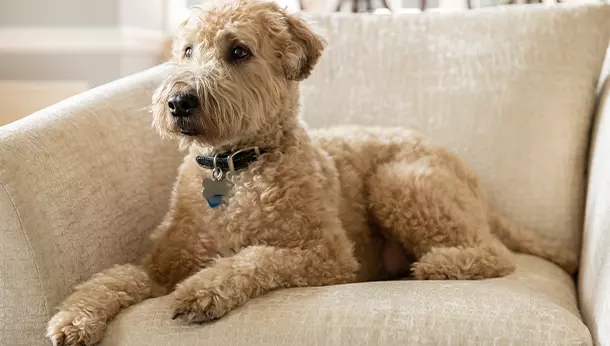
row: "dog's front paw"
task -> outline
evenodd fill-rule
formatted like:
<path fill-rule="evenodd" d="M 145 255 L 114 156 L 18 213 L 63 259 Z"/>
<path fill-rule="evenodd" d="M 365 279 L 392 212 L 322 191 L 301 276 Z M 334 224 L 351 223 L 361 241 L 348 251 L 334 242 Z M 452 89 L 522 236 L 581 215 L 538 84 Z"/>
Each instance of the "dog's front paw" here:
<path fill-rule="evenodd" d="M 60 311 L 50 320 L 47 326 L 47 335 L 51 340 L 54 346 L 73 346 L 92 345 L 101 340 L 106 328 L 106 322 L 102 319 L 97 319 L 91 316 L 82 313 L 70 311 Z"/>
<path fill-rule="evenodd" d="M 185 285 L 179 285 L 173 294 L 175 301 L 174 300 L 172 320 L 179 318 L 188 323 L 202 323 L 218 319 L 233 309 L 235 305 L 230 298 L 220 295 L 217 288 L 203 288 L 198 290 Z"/>

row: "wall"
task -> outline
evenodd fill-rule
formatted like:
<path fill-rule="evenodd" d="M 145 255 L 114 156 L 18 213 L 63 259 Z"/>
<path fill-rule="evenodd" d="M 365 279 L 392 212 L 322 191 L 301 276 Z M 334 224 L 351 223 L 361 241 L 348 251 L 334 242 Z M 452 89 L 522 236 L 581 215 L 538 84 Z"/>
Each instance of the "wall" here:
<path fill-rule="evenodd" d="M 1 6 L 0 17 L 0 26 L 16 26 L 21 27 L 26 26 L 34 26 L 43 27 L 50 26 L 54 27 L 61 26 L 98 26 L 117 25 L 118 0 L 102 0 L 98 1 L 84 0 L 54 0 L 50 1 L 40 0 L 18 0 L 16 1 L 3 1 Z"/>
<path fill-rule="evenodd" d="M 75 79 L 87 81 L 92 87 L 123 76 L 134 71 L 152 66 L 160 61 L 164 37 L 164 20 L 165 0 L 21 0 L 17 1 L 3 1 L 0 7 L 0 80 L 56 80 Z"/>
<path fill-rule="evenodd" d="M 30 93 L 31 104 L 46 106 L 70 95 L 156 65 L 162 61 L 163 45 L 166 38 L 167 10 L 175 0 L 19 0 L 0 2 L 0 82 L 4 96 L 0 101 L 0 107 L 4 114 L 0 114 L 0 125 L 26 114 L 7 114 L 7 99 L 16 99 L 20 95 Z M 14 107 L 12 111 L 29 112 L 30 106 L 19 110 Z M 48 95 L 43 97 L 44 89 Z"/>

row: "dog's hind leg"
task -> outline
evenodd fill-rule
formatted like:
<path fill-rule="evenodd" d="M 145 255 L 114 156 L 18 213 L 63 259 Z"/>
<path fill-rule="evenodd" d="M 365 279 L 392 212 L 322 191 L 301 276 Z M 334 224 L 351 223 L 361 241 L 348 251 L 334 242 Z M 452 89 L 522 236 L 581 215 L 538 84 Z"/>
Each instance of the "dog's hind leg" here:
<path fill-rule="evenodd" d="M 87 281 L 76 287 L 75 291 L 61 304 L 59 312 L 53 316 L 47 326 L 47 335 L 52 341 L 54 346 L 92 345 L 101 340 L 104 334 L 108 321 L 119 313 L 119 311 L 129 306 L 156 295 L 160 295 L 162 290 L 156 286 L 144 267 L 136 265 L 118 265 L 94 275 Z"/>
<path fill-rule="evenodd" d="M 515 268 L 511 252 L 490 233 L 487 205 L 478 188 L 469 175 L 457 170 L 459 166 L 446 164 L 446 158 L 425 157 L 412 162 L 392 162 L 381 165 L 368 180 L 369 208 L 376 222 L 388 238 L 400 244 L 417 259 L 411 268 L 415 279 L 476 279 L 503 276 L 513 272 Z"/>

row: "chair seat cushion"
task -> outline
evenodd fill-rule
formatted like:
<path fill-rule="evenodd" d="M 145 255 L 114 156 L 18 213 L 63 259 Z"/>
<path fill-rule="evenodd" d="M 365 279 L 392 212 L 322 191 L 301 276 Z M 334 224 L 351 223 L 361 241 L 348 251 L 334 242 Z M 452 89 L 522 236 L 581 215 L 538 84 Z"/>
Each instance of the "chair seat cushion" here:
<path fill-rule="evenodd" d="M 171 319 L 171 297 L 167 296 L 146 301 L 124 311 L 110 325 L 102 345 L 154 346 L 159 345 L 348 345 L 463 345 L 467 344 L 504 345 L 514 344 L 523 345 L 592 344 L 591 337 L 578 312 L 574 282 L 570 276 L 552 263 L 531 256 L 517 255 L 518 268 L 516 273 L 503 278 L 478 281 L 414 281 L 408 280 L 364 283 L 323 287 L 288 289 L 276 291 L 251 301 L 215 322 L 201 325 L 185 325 Z"/>

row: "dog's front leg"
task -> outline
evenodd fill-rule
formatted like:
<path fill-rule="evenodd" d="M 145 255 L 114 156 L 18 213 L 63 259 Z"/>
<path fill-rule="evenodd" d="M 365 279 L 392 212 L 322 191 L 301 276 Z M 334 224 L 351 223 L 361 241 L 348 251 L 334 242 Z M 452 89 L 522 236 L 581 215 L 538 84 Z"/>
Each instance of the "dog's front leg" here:
<path fill-rule="evenodd" d="M 158 294 L 155 284 L 145 269 L 137 265 L 118 265 L 94 275 L 91 279 L 76 287 L 75 291 L 61 304 L 59 312 L 53 316 L 47 326 L 47 335 L 55 346 L 92 345 L 101 340 L 105 331 L 108 321 L 126 307 Z"/>
<path fill-rule="evenodd" d="M 354 281 L 357 262 L 352 258 L 346 258 L 343 262 L 331 256 L 329 251 L 322 246 L 311 249 L 288 249 L 269 246 L 250 246 L 233 256 L 219 259 L 211 266 L 201 270 L 178 285 L 173 293 L 175 299 L 173 319 L 180 318 L 188 322 L 200 323 L 217 319 L 251 299 L 272 290 L 285 287 L 328 285 Z"/>

